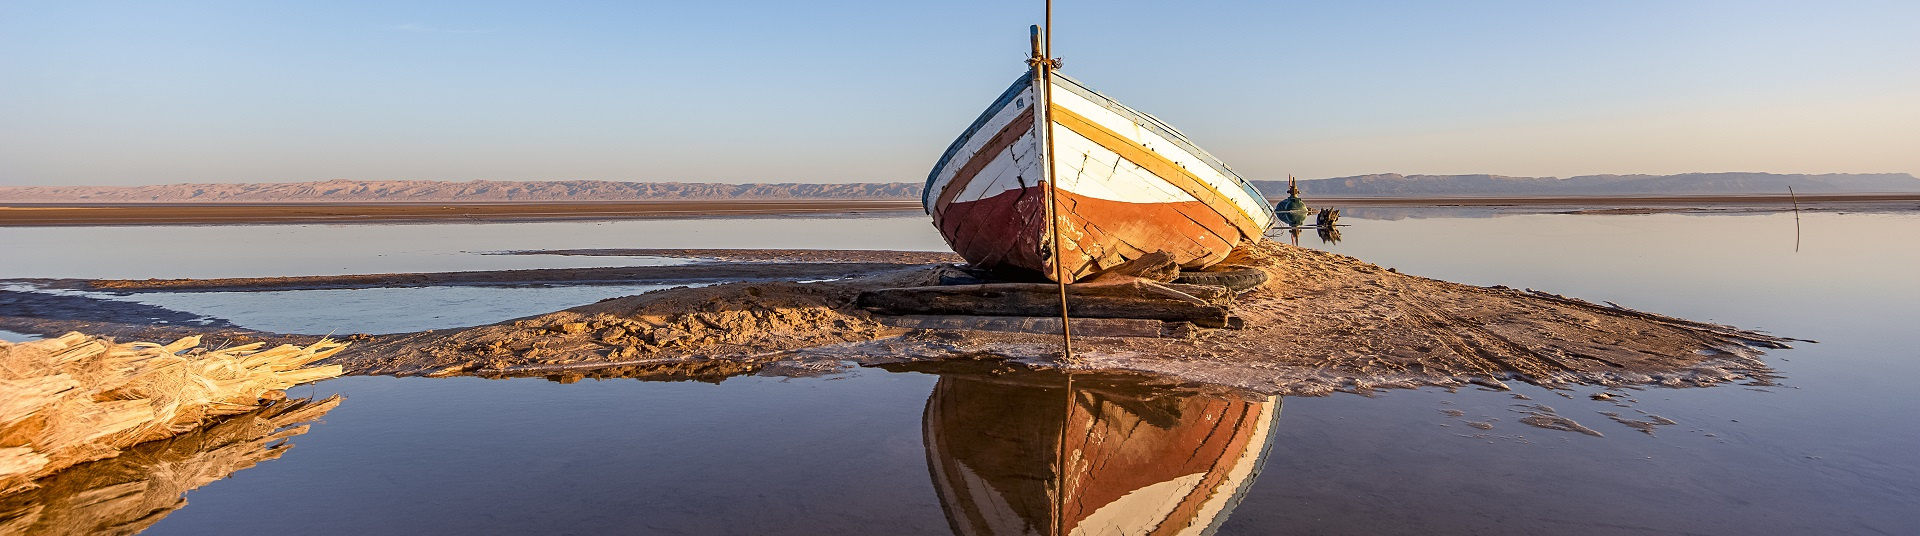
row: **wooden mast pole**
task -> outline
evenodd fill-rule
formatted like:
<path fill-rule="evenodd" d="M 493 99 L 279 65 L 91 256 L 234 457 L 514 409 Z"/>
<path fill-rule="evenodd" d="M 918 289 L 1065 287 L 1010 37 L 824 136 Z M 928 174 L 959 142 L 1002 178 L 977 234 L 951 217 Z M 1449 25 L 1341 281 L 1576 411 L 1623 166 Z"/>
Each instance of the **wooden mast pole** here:
<path fill-rule="evenodd" d="M 1067 295 L 1070 273 L 1066 269 L 1060 231 L 1062 220 L 1059 207 L 1054 159 L 1052 96 L 1052 74 L 1058 64 L 1051 54 L 1052 0 L 1046 0 L 1042 34 L 1035 42 L 1033 64 L 1040 87 L 1037 93 L 1036 113 L 1042 153 L 1039 163 L 1042 167 L 1042 179 L 1046 186 L 1046 212 L 1052 252 L 1051 257 L 1060 300 L 1060 307 L 1063 360 L 1070 365 L 1074 360 Z M 1067 473 L 1071 468 L 1066 440 L 1067 427 L 1071 424 L 1074 404 L 1072 374 L 1067 370 L 1065 387 L 1066 405 L 1057 442 L 1054 494 L 1055 503 L 1052 509 L 1052 534 L 1063 536 L 1067 534 L 1066 506 L 1068 489 Z"/>
<path fill-rule="evenodd" d="M 1067 298 L 1067 287 L 1071 274 L 1065 266 L 1065 254 L 1060 234 L 1063 218 L 1058 204 L 1057 181 L 1054 162 L 1054 145 L 1051 130 L 1054 123 L 1052 109 L 1052 72 L 1058 65 L 1051 55 L 1052 1 L 1046 0 L 1043 33 L 1036 59 L 1035 67 L 1039 70 L 1040 86 L 1040 129 L 1043 156 L 1041 160 L 1043 180 L 1046 184 L 1046 208 L 1054 269 L 1054 275 L 1058 288 L 1062 326 L 1063 359 L 1068 363 L 1074 362 Z"/>

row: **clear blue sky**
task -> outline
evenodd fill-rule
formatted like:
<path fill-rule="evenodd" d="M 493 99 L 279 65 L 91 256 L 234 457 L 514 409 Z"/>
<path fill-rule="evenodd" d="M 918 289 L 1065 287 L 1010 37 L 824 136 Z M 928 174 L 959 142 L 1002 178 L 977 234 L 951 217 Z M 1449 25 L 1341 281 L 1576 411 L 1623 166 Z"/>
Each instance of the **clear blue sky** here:
<path fill-rule="evenodd" d="M 559 179 L 840 182 L 921 180 L 942 149 L 1023 67 L 1027 25 L 1040 21 L 1038 1 L 924 2 L 20 2 L 0 0 L 0 184 L 130 184 L 348 179 L 524 180 Z M 1322 177 L 1378 172 L 1554 175 L 1727 171 L 1920 173 L 1920 2 L 1614 1 L 1283 2 L 1059 0 L 1055 48 L 1070 75 L 1172 123 L 1251 178 Z"/>

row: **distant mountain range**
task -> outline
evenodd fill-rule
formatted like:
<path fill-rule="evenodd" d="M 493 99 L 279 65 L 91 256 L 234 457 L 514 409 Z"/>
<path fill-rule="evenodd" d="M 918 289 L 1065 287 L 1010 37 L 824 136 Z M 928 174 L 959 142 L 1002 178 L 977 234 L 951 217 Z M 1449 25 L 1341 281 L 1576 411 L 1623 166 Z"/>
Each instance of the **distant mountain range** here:
<path fill-rule="evenodd" d="M 1380 174 L 1298 181 L 1304 196 L 1389 196 L 1400 197 L 1445 196 L 1617 196 L 1764 194 L 1787 194 L 1789 185 L 1797 193 L 1920 193 L 1920 179 L 1910 174 L 1818 174 L 1724 173 L 1690 173 L 1674 175 L 1587 175 L 1562 179 L 1551 177 L 1515 177 L 1495 175 L 1418 175 Z M 1253 181 L 1265 195 L 1284 196 L 1287 188 L 1285 181 Z"/>
<path fill-rule="evenodd" d="M 730 200 L 919 200 L 920 183 L 860 183 L 838 184 L 782 183 L 727 184 L 709 183 L 580 181 L 371 181 L 333 180 L 295 183 L 176 184 L 143 186 L 0 186 L 0 202 L 192 203 L 197 202 L 514 202 Z M 1483 175 L 1417 175 L 1381 174 L 1299 181 L 1304 196 L 1354 196 L 1426 197 L 1439 196 L 1563 196 L 1784 194 L 1790 185 L 1798 193 L 1920 193 L 1920 179 L 1908 174 L 1834 174 L 1696 173 L 1673 175 L 1591 175 L 1566 178 Z M 1253 181 L 1266 196 L 1285 196 L 1285 181 Z"/>
<path fill-rule="evenodd" d="M 91 202 L 114 203 L 137 202 L 178 203 L 213 202 L 493 202 L 735 200 L 786 200 L 805 199 L 838 200 L 919 199 L 920 183 L 804 184 L 800 183 L 750 184 L 584 181 L 481 181 L 459 182 L 402 180 L 376 181 L 332 180 L 315 182 L 281 183 L 186 184 L 117 187 L 105 186 L 68 186 L 0 187 L 0 202 Z"/>

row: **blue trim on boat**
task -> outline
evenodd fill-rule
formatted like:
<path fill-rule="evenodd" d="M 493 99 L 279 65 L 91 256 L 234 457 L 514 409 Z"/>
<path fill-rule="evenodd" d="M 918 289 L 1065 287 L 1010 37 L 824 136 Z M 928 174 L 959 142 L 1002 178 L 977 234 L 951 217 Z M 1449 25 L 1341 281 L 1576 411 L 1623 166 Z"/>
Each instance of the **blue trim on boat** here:
<path fill-rule="evenodd" d="M 923 188 L 922 199 L 923 210 L 931 214 L 931 207 L 928 206 L 934 183 L 940 173 L 962 147 L 964 143 L 976 134 L 990 119 L 996 115 L 1022 91 L 1031 84 L 1032 71 L 1030 70 L 1019 78 L 993 102 L 946 150 L 931 171 Z"/>

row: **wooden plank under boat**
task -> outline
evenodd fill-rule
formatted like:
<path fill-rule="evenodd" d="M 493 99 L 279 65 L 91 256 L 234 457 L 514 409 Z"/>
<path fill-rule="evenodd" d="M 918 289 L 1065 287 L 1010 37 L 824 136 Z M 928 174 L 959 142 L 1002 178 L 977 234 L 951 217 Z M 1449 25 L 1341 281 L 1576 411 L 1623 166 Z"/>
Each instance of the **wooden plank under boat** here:
<path fill-rule="evenodd" d="M 1269 455 L 1281 407 L 1279 397 L 1248 399 L 1226 396 L 1154 394 L 1136 389 L 1068 383 L 1061 374 L 1046 382 L 980 374 L 943 374 L 928 401 L 923 420 L 924 441 L 934 485 L 953 532 L 962 535 L 1070 535 L 1134 534 L 1141 535 L 1210 534 L 1217 530 L 1253 483 Z"/>
<path fill-rule="evenodd" d="M 990 269 L 1037 274 L 1059 281 L 1059 273 L 1071 281 L 1155 251 L 1166 251 L 1185 268 L 1202 268 L 1219 262 L 1242 240 L 1259 238 L 1274 221 L 1274 212 L 1254 186 L 1164 122 L 1128 107 L 1068 77 L 1037 66 L 1003 92 L 946 151 L 929 174 L 922 203 L 951 247 L 971 264 Z M 1062 255 L 1054 256 L 1045 182 L 1051 165 Z M 1052 128 L 1044 131 L 1035 127 L 1050 115 Z M 1048 79 L 1052 91 L 1035 91 Z"/>

